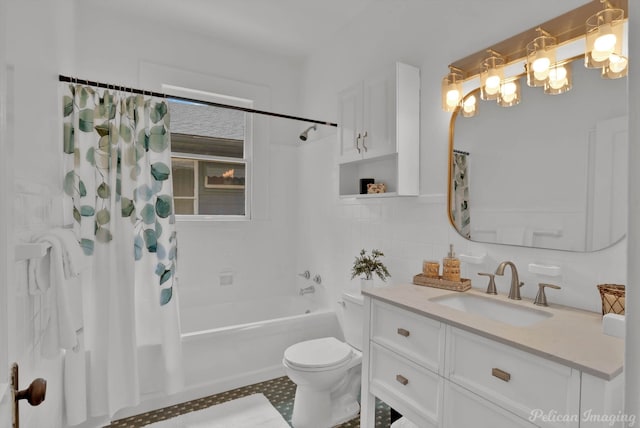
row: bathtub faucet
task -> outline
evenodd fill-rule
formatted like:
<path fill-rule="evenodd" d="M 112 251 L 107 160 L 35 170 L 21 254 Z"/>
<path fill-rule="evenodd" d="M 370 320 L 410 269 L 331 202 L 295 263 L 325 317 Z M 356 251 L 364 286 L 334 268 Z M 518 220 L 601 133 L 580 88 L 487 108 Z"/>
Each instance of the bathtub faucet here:
<path fill-rule="evenodd" d="M 315 292 L 315 286 L 313 285 L 311 285 L 305 288 L 301 288 L 299 294 L 302 295 Z"/>

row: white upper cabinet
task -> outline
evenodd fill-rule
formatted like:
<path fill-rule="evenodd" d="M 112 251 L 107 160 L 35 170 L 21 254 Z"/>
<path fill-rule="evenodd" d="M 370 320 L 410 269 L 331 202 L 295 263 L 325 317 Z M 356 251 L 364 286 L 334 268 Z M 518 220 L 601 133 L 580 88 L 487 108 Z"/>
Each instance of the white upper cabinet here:
<path fill-rule="evenodd" d="M 339 93 L 339 141 L 341 172 L 340 195 L 358 194 L 359 178 L 372 178 L 387 185 L 387 192 L 400 195 L 417 195 L 419 184 L 419 159 L 420 85 L 419 68 L 397 62 L 394 66 L 366 78 Z"/>

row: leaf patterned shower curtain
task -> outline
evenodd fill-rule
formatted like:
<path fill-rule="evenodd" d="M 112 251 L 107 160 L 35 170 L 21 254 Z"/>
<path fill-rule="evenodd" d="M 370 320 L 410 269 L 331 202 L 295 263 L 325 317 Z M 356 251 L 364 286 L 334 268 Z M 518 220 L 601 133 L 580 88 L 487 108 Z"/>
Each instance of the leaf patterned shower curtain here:
<path fill-rule="evenodd" d="M 164 367 L 163 372 L 152 374 L 163 380 L 165 392 L 178 391 L 182 384 L 180 334 L 177 303 L 176 274 L 177 249 L 173 210 L 173 195 L 170 162 L 170 143 L 168 106 L 164 99 L 74 84 L 63 84 L 63 148 L 65 160 L 64 188 L 68 222 L 73 222 L 76 235 L 84 252 L 91 260 L 91 270 L 83 279 L 83 301 L 85 346 L 89 354 L 87 391 L 90 416 L 112 415 L 119 409 L 138 404 L 140 392 L 139 367 Z"/>
<path fill-rule="evenodd" d="M 465 153 L 454 152 L 452 161 L 453 163 L 452 185 L 451 212 L 455 227 L 461 235 L 469 239 L 471 238 L 470 229 L 469 189 L 468 162 L 468 155 Z"/>

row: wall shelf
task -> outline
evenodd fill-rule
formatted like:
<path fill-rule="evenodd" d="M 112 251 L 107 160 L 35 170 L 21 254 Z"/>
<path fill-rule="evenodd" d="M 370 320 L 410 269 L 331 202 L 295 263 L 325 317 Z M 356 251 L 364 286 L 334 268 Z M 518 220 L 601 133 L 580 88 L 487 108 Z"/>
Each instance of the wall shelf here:
<path fill-rule="evenodd" d="M 561 275 L 562 271 L 560 266 L 552 265 L 546 265 L 534 263 L 530 263 L 528 266 L 528 271 L 532 273 L 537 274 L 556 277 Z"/>
<path fill-rule="evenodd" d="M 458 257 L 461 261 L 470 264 L 474 264 L 478 265 L 484 263 L 486 255 L 486 253 L 485 253 L 481 255 L 475 255 L 459 254 Z"/>

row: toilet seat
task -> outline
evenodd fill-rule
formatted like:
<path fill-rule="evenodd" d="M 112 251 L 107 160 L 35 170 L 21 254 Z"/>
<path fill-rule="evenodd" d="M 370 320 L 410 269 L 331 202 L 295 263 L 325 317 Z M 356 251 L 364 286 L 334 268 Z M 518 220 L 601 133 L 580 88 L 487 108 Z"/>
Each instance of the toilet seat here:
<path fill-rule="evenodd" d="M 293 368 L 309 371 L 324 370 L 340 366 L 351 360 L 353 352 L 351 347 L 333 337 L 323 338 L 300 342 L 291 346 L 284 351 L 284 361 Z"/>

